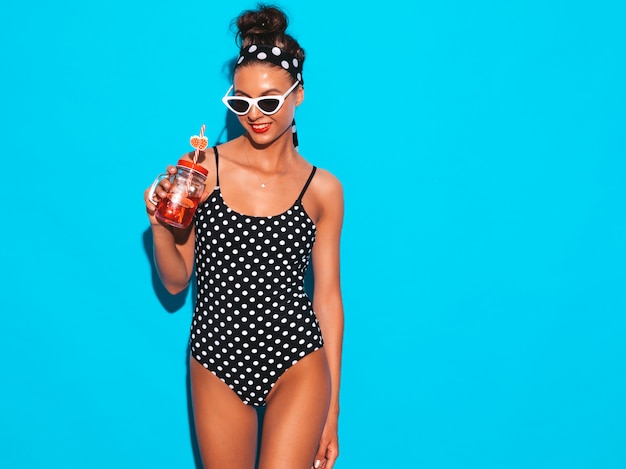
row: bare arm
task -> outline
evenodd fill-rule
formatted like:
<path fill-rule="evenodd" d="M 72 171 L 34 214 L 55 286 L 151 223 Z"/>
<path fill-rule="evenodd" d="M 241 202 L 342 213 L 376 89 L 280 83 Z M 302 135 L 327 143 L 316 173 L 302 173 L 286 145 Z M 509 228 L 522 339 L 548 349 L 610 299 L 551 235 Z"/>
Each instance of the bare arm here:
<path fill-rule="evenodd" d="M 162 282 L 165 287 L 170 293 L 175 294 L 179 293 L 185 289 L 188 285 L 192 272 L 194 260 L 194 247 L 195 237 L 193 225 L 184 230 L 179 229 L 158 224 L 159 225 L 151 225 L 154 243 L 154 258 L 157 271 Z"/>
<path fill-rule="evenodd" d="M 146 202 L 146 209 L 150 222 L 153 238 L 155 263 L 160 279 L 167 290 L 173 294 L 179 293 L 186 288 L 191 277 L 194 260 L 194 252 L 195 234 L 192 225 L 185 230 L 177 229 L 161 223 L 154 216 L 156 207 L 148 198 L 148 189 L 143 194 Z M 156 191 L 157 199 L 164 197 L 170 185 L 169 180 L 163 179 Z M 167 170 L 169 174 L 174 174 L 177 169 L 171 165 Z"/>
<path fill-rule="evenodd" d="M 340 238 L 343 220 L 343 193 L 340 183 L 332 176 L 328 175 L 324 183 L 321 200 L 322 204 L 321 216 L 317 223 L 317 234 L 312 256 L 314 276 L 314 308 L 321 328 L 331 376 L 331 401 L 326 425 L 316 460 L 320 460 L 323 468 L 331 468 L 338 455 L 337 431 L 339 408 L 339 392 L 344 322 L 340 280 Z"/>

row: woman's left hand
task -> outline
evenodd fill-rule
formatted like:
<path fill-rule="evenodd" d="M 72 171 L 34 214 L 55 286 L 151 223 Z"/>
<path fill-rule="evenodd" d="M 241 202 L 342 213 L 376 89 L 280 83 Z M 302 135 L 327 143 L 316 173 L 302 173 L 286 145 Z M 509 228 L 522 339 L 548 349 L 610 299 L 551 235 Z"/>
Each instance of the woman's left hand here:
<path fill-rule="evenodd" d="M 319 446 L 314 461 L 314 465 L 311 469 L 332 469 L 339 454 L 338 445 L 338 419 L 336 415 L 329 415 L 323 430 Z"/>

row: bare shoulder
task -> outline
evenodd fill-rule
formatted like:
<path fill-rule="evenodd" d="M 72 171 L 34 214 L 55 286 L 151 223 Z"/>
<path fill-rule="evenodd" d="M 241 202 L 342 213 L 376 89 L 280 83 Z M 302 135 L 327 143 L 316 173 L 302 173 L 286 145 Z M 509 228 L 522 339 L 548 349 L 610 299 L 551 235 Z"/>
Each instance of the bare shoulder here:
<path fill-rule="evenodd" d="M 343 200 L 343 188 L 339 179 L 333 174 L 327 170 L 321 168 L 317 168 L 315 176 L 312 181 L 311 184 L 313 190 L 319 197 L 326 198 L 328 197 L 333 198 L 339 197 Z"/>
<path fill-rule="evenodd" d="M 344 199 L 342 183 L 336 176 L 327 170 L 318 168 L 307 192 L 307 196 L 310 200 L 309 204 L 312 208 L 312 214 L 317 223 L 323 219 L 331 218 L 340 221 L 343 216 Z M 302 202 L 307 204 L 306 197 Z"/>
<path fill-rule="evenodd" d="M 232 161 L 237 159 L 236 157 L 240 151 L 241 145 L 241 141 L 242 137 L 237 137 L 239 138 L 232 139 L 217 145 L 216 146 L 217 150 L 219 154 L 220 160 L 230 160 Z M 213 154 L 213 151 L 210 153 Z"/>

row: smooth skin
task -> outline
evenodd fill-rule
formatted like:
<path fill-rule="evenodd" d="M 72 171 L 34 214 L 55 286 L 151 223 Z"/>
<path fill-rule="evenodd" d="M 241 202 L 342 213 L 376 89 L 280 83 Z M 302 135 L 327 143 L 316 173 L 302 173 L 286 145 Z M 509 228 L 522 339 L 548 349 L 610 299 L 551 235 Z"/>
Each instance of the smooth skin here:
<path fill-rule="evenodd" d="M 340 287 L 339 246 L 343 215 L 343 192 L 340 182 L 328 172 L 319 168 L 301 202 L 316 226 L 316 239 L 312 253 L 314 281 L 313 307 L 322 331 L 325 347 L 304 357 L 283 374 L 267 396 L 258 469 L 331 469 L 338 456 L 339 391 L 343 329 L 343 310 Z M 219 146 L 220 162 L 219 170 L 222 195 L 227 205 L 237 212 L 255 216 L 268 216 L 282 213 L 295 202 L 313 167 L 293 148 L 291 126 L 296 107 L 304 100 L 304 89 L 298 86 L 287 98 L 278 113 L 267 116 L 254 105 L 246 115 L 237 117 L 247 133 Z M 198 443 L 205 469 L 253 469 L 256 455 L 258 422 L 255 409 L 244 404 L 235 393 L 194 359 L 190 358 L 192 398 Z M 162 283 L 173 294 L 183 291 L 188 285 L 194 266 L 195 233 L 192 227 L 182 230 L 163 225 L 154 218 L 155 205 L 147 198 L 147 190 L 144 196 L 154 238 L 154 258 Z M 286 72 L 270 65 L 257 63 L 237 68 L 234 78 L 235 94 L 253 97 L 283 94 L 294 82 Z M 209 170 L 205 199 L 216 183 L 216 169 L 212 150 L 202 154 L 199 162 Z M 170 183 L 165 178 L 157 188 L 156 199 L 165 197 Z M 168 173 L 175 174 L 175 167 L 168 167 Z M 192 152 L 183 158 L 191 159 Z"/>

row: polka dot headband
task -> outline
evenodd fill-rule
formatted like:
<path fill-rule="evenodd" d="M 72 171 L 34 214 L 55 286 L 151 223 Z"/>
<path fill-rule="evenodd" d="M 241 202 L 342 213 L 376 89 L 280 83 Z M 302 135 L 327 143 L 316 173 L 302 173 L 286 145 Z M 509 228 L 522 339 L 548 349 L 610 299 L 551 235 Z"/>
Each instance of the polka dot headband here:
<path fill-rule="evenodd" d="M 245 63 L 254 61 L 263 62 L 267 62 L 277 66 L 285 70 L 303 85 L 302 72 L 302 64 L 300 60 L 287 51 L 276 46 L 268 45 L 261 45 L 254 44 L 241 48 L 239 57 L 236 63 L 236 67 Z"/>

